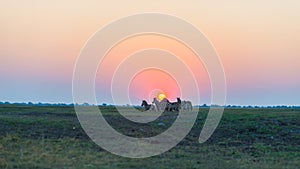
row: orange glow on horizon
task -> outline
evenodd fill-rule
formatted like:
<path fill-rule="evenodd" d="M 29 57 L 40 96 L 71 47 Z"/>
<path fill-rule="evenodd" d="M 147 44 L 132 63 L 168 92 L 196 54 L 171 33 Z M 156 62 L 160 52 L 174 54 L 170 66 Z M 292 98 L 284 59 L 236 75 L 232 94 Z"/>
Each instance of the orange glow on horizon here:
<path fill-rule="evenodd" d="M 110 79 L 118 68 L 118 66 L 123 64 L 123 61 L 130 58 L 130 56 L 136 52 L 146 49 L 162 49 L 176 56 L 185 66 L 189 68 L 199 86 L 200 93 L 210 93 L 210 81 L 207 72 L 200 59 L 188 47 L 176 40 L 165 36 L 150 34 L 131 37 L 119 43 L 110 50 L 100 64 L 97 74 L 96 82 L 97 86 L 109 86 L 110 82 Z M 130 98 L 134 98 L 135 101 L 147 99 L 150 101 L 155 97 L 159 99 L 158 95 L 162 93 L 171 100 L 176 100 L 176 98 L 182 94 L 180 88 L 190 89 L 190 82 L 184 80 L 184 75 L 179 72 L 176 73 L 172 72 L 166 72 L 156 69 L 149 69 L 139 73 L 131 80 L 129 90 Z M 164 65 L 171 70 L 178 70 L 178 67 L 174 67 L 173 62 L 168 62 L 163 58 L 157 60 L 157 62 L 167 63 Z M 145 57 L 132 64 L 139 65 L 153 61 L 149 58 Z M 195 97 L 195 91 L 190 90 L 184 93 L 184 94 L 190 97 Z M 159 92 L 152 93 L 153 90 L 159 90 Z M 132 69 L 128 66 L 128 70 Z M 126 79 L 123 79 L 125 84 Z M 181 77 L 181 81 L 177 81 L 180 79 Z"/>

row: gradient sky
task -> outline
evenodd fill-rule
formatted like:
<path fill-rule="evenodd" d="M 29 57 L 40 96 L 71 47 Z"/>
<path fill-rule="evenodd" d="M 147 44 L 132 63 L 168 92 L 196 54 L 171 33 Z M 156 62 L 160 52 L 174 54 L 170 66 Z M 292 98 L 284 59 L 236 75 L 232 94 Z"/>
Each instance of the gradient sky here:
<path fill-rule="evenodd" d="M 97 1 L 93 0 L 63 1 L 54 0 L 48 1 L 29 0 L 25 1 L 9 0 L 0 0 L 0 101 L 21 102 L 72 102 L 72 76 L 75 63 L 81 49 L 89 38 L 103 26 L 119 18 L 142 12 L 160 12 L 177 16 L 186 20 L 194 25 L 205 34 L 215 47 L 222 61 L 226 76 L 228 93 L 227 94 L 227 104 L 256 105 L 299 105 L 300 93 L 300 0 L 269 0 L 261 1 L 257 0 L 247 1 L 230 0 L 226 1 L 176 1 L 172 0 L 156 1 L 141 1 L 137 0 L 121 1 Z M 209 91 L 205 89 L 209 84 L 206 73 L 201 67 L 200 62 L 198 81 L 204 84 L 199 87 L 204 88 L 202 92 L 203 98 L 201 104 L 208 103 Z M 138 86 L 143 76 L 137 76 L 130 89 L 130 96 L 135 97 L 133 86 Z M 96 97 L 100 103 L 109 101 L 100 95 Z M 143 42 L 141 46 L 136 46 L 136 48 L 154 45 L 155 43 L 144 44 L 143 40 L 138 42 Z M 141 43 L 127 42 L 126 48 L 133 45 Z M 101 92 L 101 82 L 96 82 L 98 88 Z M 116 53 L 122 51 L 121 47 L 116 47 Z M 180 48 L 170 47 L 170 50 L 175 50 Z M 110 55 L 119 56 L 112 51 Z M 126 51 L 120 53 L 126 56 Z M 161 46 L 168 48 L 161 42 Z M 144 38 L 156 38 L 154 37 L 140 37 Z"/>

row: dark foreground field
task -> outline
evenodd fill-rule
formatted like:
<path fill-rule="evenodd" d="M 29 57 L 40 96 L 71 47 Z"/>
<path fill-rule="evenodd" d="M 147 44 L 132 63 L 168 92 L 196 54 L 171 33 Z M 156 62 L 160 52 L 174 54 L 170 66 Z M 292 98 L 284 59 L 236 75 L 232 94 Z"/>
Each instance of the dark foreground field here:
<path fill-rule="evenodd" d="M 102 149 L 92 142 L 82 130 L 72 107 L 37 107 L 4 105 L 0 107 L 0 168 L 114 168 L 202 168 L 243 168 L 247 169 L 252 168 L 268 168 L 272 169 L 291 168 L 295 169 L 300 168 L 300 109 L 226 109 L 220 124 L 211 138 L 205 144 L 199 144 L 197 140 L 209 109 L 200 109 L 198 118 L 192 130 L 182 142 L 174 148 L 164 154 L 144 159 L 132 159 L 120 157 L 112 154 Z M 108 122 L 118 130 L 130 136 L 139 137 L 146 137 L 155 135 L 163 131 L 171 125 L 177 115 L 170 113 L 166 113 L 164 117 L 146 125 L 140 126 L 130 123 L 119 116 L 114 108 L 110 107 L 105 107 L 103 112 Z"/>

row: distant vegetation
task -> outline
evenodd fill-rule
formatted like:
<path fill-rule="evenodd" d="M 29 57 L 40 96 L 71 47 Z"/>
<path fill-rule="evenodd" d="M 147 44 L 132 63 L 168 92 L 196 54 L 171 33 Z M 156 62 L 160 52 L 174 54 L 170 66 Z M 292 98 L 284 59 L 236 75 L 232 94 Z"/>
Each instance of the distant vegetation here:
<path fill-rule="evenodd" d="M 192 107 L 194 107 L 207 108 L 213 106 L 211 107 L 216 107 L 235 108 L 285 108 L 283 109 L 290 108 L 300 108 L 300 106 L 275 105 L 271 106 L 265 106 L 249 105 L 245 106 L 237 105 L 228 105 L 224 106 L 216 105 L 211 105 L 204 104 L 200 105 L 196 105 Z M 74 105 L 79 106 L 94 106 L 88 103 L 78 104 L 69 103 L 71 104 L 63 103 L 40 103 L 24 102 L 20 103 L 16 102 L 17 103 L 5 102 L 0 102 L 0 105 L 11 105 L 30 106 L 71 106 L 73 107 Z M 109 106 L 115 106 L 115 105 L 104 103 L 100 104 L 96 106 L 104 106 L 102 107 Z M 137 107 L 142 107 L 139 105 L 133 105 L 131 106 Z M 127 104 L 125 105 L 117 105 L 120 106 L 129 106 L 131 105 Z"/>

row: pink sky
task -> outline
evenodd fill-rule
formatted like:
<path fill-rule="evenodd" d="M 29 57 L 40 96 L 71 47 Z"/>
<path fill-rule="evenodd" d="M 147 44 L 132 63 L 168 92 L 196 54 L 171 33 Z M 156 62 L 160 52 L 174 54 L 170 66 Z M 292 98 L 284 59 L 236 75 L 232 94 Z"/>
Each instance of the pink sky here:
<path fill-rule="evenodd" d="M 175 1 L 171 0 L 159 1 L 140 1 L 136 0 L 128 1 L 104 1 L 80 0 L 75 2 L 71 1 L 42 1 L 30 0 L 26 1 L 2 0 L 0 4 L 0 76 L 1 80 L 0 87 L 0 101 L 25 102 L 29 101 L 38 102 L 72 102 L 72 75 L 74 66 L 80 50 L 91 35 L 103 26 L 117 19 L 130 15 L 142 12 L 159 12 L 173 15 L 184 19 L 194 25 L 205 34 L 215 47 L 223 63 L 226 76 L 228 91 L 227 104 L 241 104 L 246 105 L 250 104 L 263 105 L 286 104 L 299 104 L 300 96 L 300 80 L 299 76 L 300 52 L 300 1 L 296 0 L 281 1 L 277 0 L 267 0 L 263 1 L 255 0 L 246 2 L 237 0 L 221 1 Z M 201 87 L 206 88 L 208 84 L 205 72 L 200 68 L 198 81 L 204 83 Z M 136 43 L 127 42 L 127 46 L 139 47 Z M 150 46 L 155 44 L 143 42 L 140 47 Z M 179 53 L 185 49 L 170 47 L 170 51 L 180 49 Z M 104 98 L 97 96 L 99 102 L 108 101 Z M 205 99 L 209 94 L 205 94 L 203 102 L 208 102 L 209 98 Z M 156 44 L 167 48 L 166 43 Z"/>

